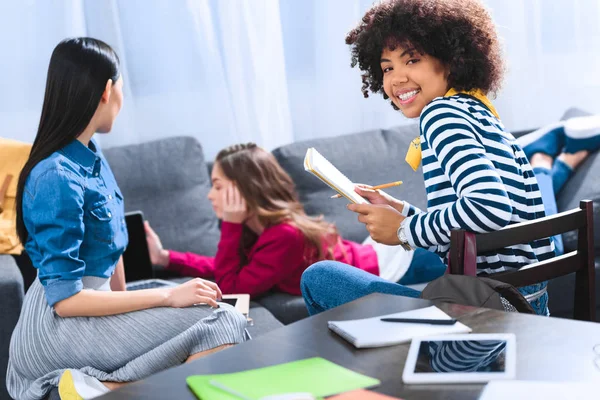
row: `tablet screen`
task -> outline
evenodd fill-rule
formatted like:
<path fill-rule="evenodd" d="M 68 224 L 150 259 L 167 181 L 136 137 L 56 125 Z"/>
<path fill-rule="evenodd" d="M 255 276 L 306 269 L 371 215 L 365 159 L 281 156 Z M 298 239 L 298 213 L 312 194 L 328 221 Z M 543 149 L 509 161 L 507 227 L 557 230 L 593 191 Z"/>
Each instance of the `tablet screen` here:
<path fill-rule="evenodd" d="M 228 304 L 235 307 L 238 300 L 237 298 L 224 298 L 218 301 L 221 302 L 226 303 Z"/>
<path fill-rule="evenodd" d="M 414 373 L 504 373 L 505 370 L 507 340 L 443 340 L 427 341 L 423 340 L 420 345 L 416 363 L 415 364 Z"/>

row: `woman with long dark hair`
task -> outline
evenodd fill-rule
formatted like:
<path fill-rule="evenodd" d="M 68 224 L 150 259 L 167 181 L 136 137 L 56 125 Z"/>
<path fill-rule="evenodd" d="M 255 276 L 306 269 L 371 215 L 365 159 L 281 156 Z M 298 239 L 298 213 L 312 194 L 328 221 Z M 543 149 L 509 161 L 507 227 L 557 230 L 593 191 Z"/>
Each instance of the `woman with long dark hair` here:
<path fill-rule="evenodd" d="M 221 296 L 220 288 L 212 282 L 195 279 L 174 288 L 127 292 L 125 288 L 122 255 L 128 241 L 124 218 L 123 198 L 108 164 L 93 137 L 96 132 L 105 133 L 110 131 L 123 103 L 122 88 L 123 84 L 117 55 L 107 44 L 92 38 L 66 39 L 58 44 L 51 57 L 40 124 L 29 158 L 19 178 L 16 203 L 18 235 L 38 272 L 38 277 L 27 293 L 19 321 L 11 339 L 7 381 L 8 392 L 16 399 L 42 399 L 56 385 L 63 400 L 95 397 L 126 382 L 139 380 L 159 371 L 245 340 L 246 319 L 229 305 L 217 303 Z"/>

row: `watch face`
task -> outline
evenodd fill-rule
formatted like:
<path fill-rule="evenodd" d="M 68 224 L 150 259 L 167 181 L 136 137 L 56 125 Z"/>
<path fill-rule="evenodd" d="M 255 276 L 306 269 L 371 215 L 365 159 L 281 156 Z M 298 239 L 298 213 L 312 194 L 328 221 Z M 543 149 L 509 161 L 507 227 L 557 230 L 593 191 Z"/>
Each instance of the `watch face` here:
<path fill-rule="evenodd" d="M 407 239 L 402 226 L 398 228 L 397 235 L 399 240 L 403 243 L 407 242 Z"/>

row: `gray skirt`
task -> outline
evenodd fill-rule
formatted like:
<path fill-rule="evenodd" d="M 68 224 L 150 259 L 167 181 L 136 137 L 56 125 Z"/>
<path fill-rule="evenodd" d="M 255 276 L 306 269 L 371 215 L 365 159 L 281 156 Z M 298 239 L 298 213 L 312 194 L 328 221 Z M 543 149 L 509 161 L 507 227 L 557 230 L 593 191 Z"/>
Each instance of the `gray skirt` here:
<path fill-rule="evenodd" d="M 65 369 L 76 369 L 101 381 L 122 382 L 136 381 L 168 368 L 182 364 L 190 355 L 226 344 L 238 344 L 247 338 L 245 330 L 247 322 L 244 316 L 228 304 L 220 303 L 220 308 L 215 310 L 207 306 L 200 306 L 185 308 L 156 308 L 116 315 L 100 317 L 82 317 L 60 318 L 48 304 L 41 284 L 37 278 L 26 294 L 20 317 L 11 339 L 6 383 L 10 395 L 17 400 L 33 400 L 42 399 L 56 386 Z"/>

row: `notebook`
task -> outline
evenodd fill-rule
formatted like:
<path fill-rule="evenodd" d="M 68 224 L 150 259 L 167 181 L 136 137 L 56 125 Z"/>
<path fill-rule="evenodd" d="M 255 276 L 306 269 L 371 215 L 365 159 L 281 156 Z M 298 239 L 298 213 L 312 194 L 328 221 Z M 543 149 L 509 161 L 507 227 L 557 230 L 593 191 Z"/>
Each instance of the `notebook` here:
<path fill-rule="evenodd" d="M 342 173 L 315 149 L 313 148 L 309 148 L 306 153 L 304 161 L 304 167 L 306 171 L 310 172 L 341 195 L 353 203 L 360 204 L 370 204 L 370 202 L 355 192 L 355 184 Z"/>
<path fill-rule="evenodd" d="M 379 321 L 385 317 L 408 318 L 439 319 L 450 319 L 452 318 L 435 306 L 425 308 L 364 319 L 344 321 L 328 321 L 328 328 L 358 348 L 384 347 L 408 342 L 417 337 L 456 333 L 470 333 L 471 329 L 458 321 L 453 325 L 439 325 L 389 322 Z"/>
<path fill-rule="evenodd" d="M 379 380 L 352 371 L 322 358 L 316 357 L 273 366 L 234 373 L 214 375 L 201 375 L 191 376 L 186 379 L 188 385 L 198 398 L 205 399 L 239 400 L 240 396 L 236 396 L 228 393 L 215 385 L 225 387 L 231 392 L 242 394 L 242 398 L 259 399 L 266 396 L 287 393 L 307 392 L 319 397 L 323 397 L 358 389 L 376 386 L 380 384 Z"/>

